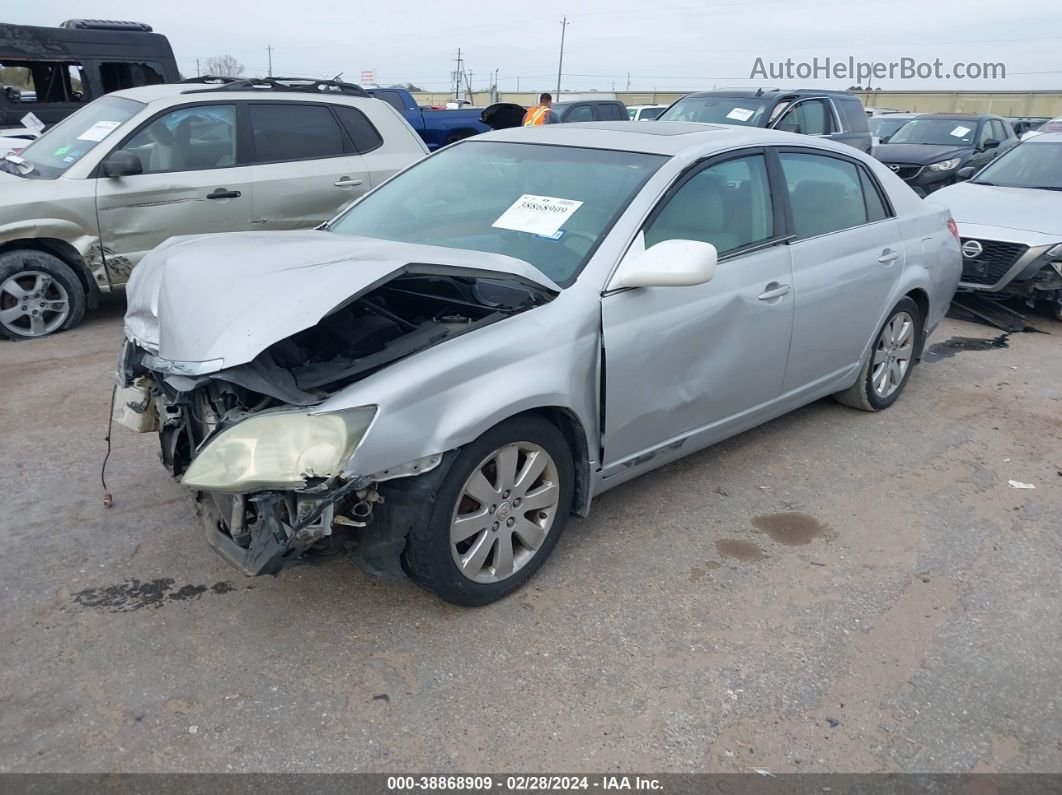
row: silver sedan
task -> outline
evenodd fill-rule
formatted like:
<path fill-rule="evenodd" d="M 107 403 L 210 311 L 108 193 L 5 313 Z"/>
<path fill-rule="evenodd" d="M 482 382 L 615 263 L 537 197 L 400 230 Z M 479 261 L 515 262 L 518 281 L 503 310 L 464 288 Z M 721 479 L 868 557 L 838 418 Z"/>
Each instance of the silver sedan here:
<path fill-rule="evenodd" d="M 944 315 L 962 271 L 957 230 L 946 209 L 924 202 L 879 162 L 846 146 L 774 131 L 694 124 L 623 122 L 503 130 L 449 146 L 383 184 L 319 231 L 174 238 L 147 256 L 132 274 L 114 417 L 135 430 L 159 432 L 165 466 L 195 492 L 209 544 L 247 575 L 277 571 L 307 555 L 345 552 L 369 572 L 406 574 L 444 599 L 463 605 L 487 604 L 519 588 L 548 557 L 571 514 L 586 515 L 595 496 L 641 474 L 827 395 L 868 412 L 889 407 L 900 395 L 930 333 Z"/>

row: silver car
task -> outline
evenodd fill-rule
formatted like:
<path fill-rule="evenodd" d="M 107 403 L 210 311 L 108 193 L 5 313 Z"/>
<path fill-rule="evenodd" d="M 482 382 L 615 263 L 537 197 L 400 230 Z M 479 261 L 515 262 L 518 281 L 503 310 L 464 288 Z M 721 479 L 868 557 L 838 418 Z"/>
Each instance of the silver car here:
<path fill-rule="evenodd" d="M 307 552 L 350 549 L 355 561 L 371 572 L 405 573 L 446 600 L 467 606 L 489 603 L 520 587 L 552 551 L 570 514 L 586 515 L 594 497 L 637 476 L 828 394 L 857 409 L 880 410 L 898 400 L 928 335 L 943 317 L 962 269 L 956 230 L 946 210 L 922 201 L 882 164 L 844 145 L 776 131 L 699 124 L 618 122 L 514 129 L 483 135 L 441 150 L 373 191 L 320 231 L 240 234 L 174 240 L 147 256 L 132 276 L 115 414 L 124 425 L 161 434 L 163 462 L 197 495 L 209 544 L 248 575 L 277 571 Z"/>
<path fill-rule="evenodd" d="M 949 208 L 958 223 L 961 236 L 964 266 L 960 289 L 990 298 L 1022 298 L 1032 303 L 1037 300 L 1052 303 L 1056 319 L 1062 320 L 1062 133 L 1045 133 L 1036 136 L 1011 149 L 975 175 L 973 168 L 959 171 L 959 178 L 968 180 L 943 189 L 933 195 L 932 200 Z"/>

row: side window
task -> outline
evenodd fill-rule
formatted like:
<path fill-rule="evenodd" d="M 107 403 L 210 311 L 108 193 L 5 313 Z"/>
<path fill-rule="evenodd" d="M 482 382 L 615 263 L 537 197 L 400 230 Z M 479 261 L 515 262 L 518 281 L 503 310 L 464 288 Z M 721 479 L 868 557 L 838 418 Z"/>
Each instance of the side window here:
<path fill-rule="evenodd" d="M 256 103 L 249 106 L 251 124 L 255 150 L 254 162 L 260 163 L 311 159 L 332 157 L 344 154 L 342 133 L 330 110 L 326 106 L 297 103 Z"/>
<path fill-rule="evenodd" d="M 83 68 L 79 63 L 63 62 L 31 62 L 3 61 L 0 65 L 0 83 L 3 87 L 3 97 L 7 104 L 49 104 L 83 102 L 82 74 Z"/>
<path fill-rule="evenodd" d="M 868 214 L 858 167 L 851 162 L 825 155 L 783 152 L 780 159 L 788 190 L 796 236 L 801 239 L 813 237 L 858 226 L 867 222 Z"/>
<path fill-rule="evenodd" d="M 992 129 L 992 137 L 1001 142 L 1006 141 L 1010 137 L 1004 124 L 1002 121 L 995 119 L 991 121 Z"/>
<path fill-rule="evenodd" d="M 647 247 L 666 240 L 675 239 L 693 240 L 712 243 L 721 255 L 747 245 L 768 240 L 774 236 L 772 207 L 766 167 L 763 155 L 752 155 L 714 164 L 694 174 L 666 199 L 666 203 L 645 229 L 645 243 Z"/>
<path fill-rule="evenodd" d="M 137 155 L 143 166 L 144 173 L 157 173 L 221 168 L 233 166 L 236 162 L 235 107 L 231 105 L 210 105 L 181 108 L 166 114 L 150 122 L 133 136 L 122 148 Z"/>
<path fill-rule="evenodd" d="M 100 79 L 105 93 L 140 86 L 161 84 L 165 82 L 159 71 L 153 66 L 146 63 L 130 62 L 104 62 L 100 64 Z"/>
<path fill-rule="evenodd" d="M 587 104 L 580 104 L 573 107 L 572 108 L 565 119 L 566 122 L 580 122 L 593 121 L 593 111 L 591 106 Z"/>
<path fill-rule="evenodd" d="M 779 118 L 778 122 L 774 125 L 776 129 L 808 135 L 825 135 L 833 132 L 831 112 L 825 100 L 811 99 L 798 102 L 793 105 Z"/>
<path fill-rule="evenodd" d="M 618 105 L 610 104 L 603 104 L 598 106 L 599 115 L 598 116 L 600 120 L 625 120 Z"/>
<path fill-rule="evenodd" d="M 859 175 L 868 222 L 874 222 L 887 219 L 890 215 L 884 204 L 881 194 L 872 177 L 863 168 L 859 168 Z"/>
<path fill-rule="evenodd" d="M 356 151 L 360 153 L 366 153 L 380 147 L 384 143 L 381 135 L 364 114 L 355 108 L 343 106 L 334 106 L 334 109 L 352 140 Z"/>
<path fill-rule="evenodd" d="M 978 148 L 982 148 L 985 142 L 993 137 L 992 127 L 990 121 L 986 120 L 982 125 L 981 129 L 978 135 L 976 144 Z"/>

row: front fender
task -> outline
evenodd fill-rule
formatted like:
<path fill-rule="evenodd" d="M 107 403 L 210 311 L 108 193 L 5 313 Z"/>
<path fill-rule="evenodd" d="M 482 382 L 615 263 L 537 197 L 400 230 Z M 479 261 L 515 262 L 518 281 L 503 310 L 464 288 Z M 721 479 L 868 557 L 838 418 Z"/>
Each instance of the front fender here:
<path fill-rule="evenodd" d="M 344 472 L 344 476 L 369 475 L 465 445 L 502 421 L 526 411 L 557 407 L 573 414 L 583 428 L 589 457 L 597 459 L 598 423 L 599 324 L 596 311 L 572 312 L 564 294 L 553 302 L 467 334 L 396 363 L 333 396 L 316 410 L 324 412 L 370 404 L 380 407 L 374 423 Z"/>
<path fill-rule="evenodd" d="M 48 239 L 59 240 L 71 246 L 78 255 L 91 280 L 100 288 L 106 289 L 110 287 L 104 266 L 104 254 L 96 226 L 60 218 L 43 217 L 0 224 L 0 245 L 16 244 L 20 241 Z"/>

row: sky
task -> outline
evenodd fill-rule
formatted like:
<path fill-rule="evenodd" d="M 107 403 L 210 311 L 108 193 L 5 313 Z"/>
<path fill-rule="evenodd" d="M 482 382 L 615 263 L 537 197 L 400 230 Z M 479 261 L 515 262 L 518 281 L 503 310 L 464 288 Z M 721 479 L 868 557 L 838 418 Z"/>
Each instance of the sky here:
<path fill-rule="evenodd" d="M 274 75 L 330 77 L 342 71 L 344 78 L 357 83 L 363 70 L 375 70 L 379 85 L 411 82 L 427 90 L 445 92 L 450 87 L 459 47 L 474 90 L 487 89 L 496 69 L 500 91 L 539 91 L 556 89 L 562 17 L 566 17 L 562 88 L 567 91 L 627 89 L 638 90 L 690 90 L 738 86 L 845 88 L 864 81 L 832 78 L 749 79 L 757 58 L 765 62 L 857 61 L 890 63 L 907 57 L 921 63 L 941 59 L 945 75 L 955 63 L 1003 63 L 1006 79 L 873 79 L 873 86 L 885 89 L 1022 90 L 1062 88 L 1062 1 L 1028 0 L 1015 4 L 993 0 L 806 0 L 721 0 L 712 3 L 693 0 L 541 0 L 522 4 L 469 0 L 449 4 L 434 0 L 393 0 L 373 3 L 314 0 L 246 0 L 162 2 L 118 0 L 36 0 L 10 5 L 0 17 L 5 22 L 54 26 L 66 19 L 84 17 L 143 21 L 170 39 L 182 74 L 195 75 L 196 60 L 229 53 L 245 66 L 248 75 L 266 75 L 269 45 Z"/>

